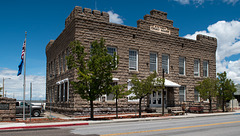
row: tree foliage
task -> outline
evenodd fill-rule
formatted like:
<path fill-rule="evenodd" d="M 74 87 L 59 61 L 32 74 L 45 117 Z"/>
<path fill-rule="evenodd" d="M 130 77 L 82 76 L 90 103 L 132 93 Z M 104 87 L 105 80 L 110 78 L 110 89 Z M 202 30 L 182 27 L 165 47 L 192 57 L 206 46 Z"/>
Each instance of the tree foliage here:
<path fill-rule="evenodd" d="M 141 117 L 141 105 L 142 99 L 150 94 L 154 91 L 164 87 L 163 85 L 163 81 L 165 81 L 159 78 L 155 78 L 157 77 L 157 73 L 155 72 L 151 74 L 145 79 L 141 79 L 141 81 L 135 74 L 133 77 L 131 81 L 132 85 L 133 85 L 131 89 L 129 90 L 136 96 L 134 96 L 130 99 L 139 99 L 139 117 Z"/>
<path fill-rule="evenodd" d="M 107 53 L 107 49 L 105 45 L 105 41 L 102 37 L 99 43 L 97 40 L 96 40 L 92 42 L 89 57 L 87 57 L 87 53 L 85 52 L 85 48 L 79 41 L 75 41 L 71 42 L 69 46 L 71 51 L 69 55 L 69 56 L 66 57 L 69 69 L 76 69 L 77 75 L 77 80 L 72 81 L 71 83 L 76 91 L 76 93 L 80 94 L 81 98 L 90 101 L 91 113 L 91 117 L 93 120 L 93 101 L 100 97 L 102 95 L 111 93 L 113 88 L 112 87 L 111 83 L 113 82 L 112 79 L 112 71 L 116 69 L 117 69 L 118 59 L 118 57 L 115 53 L 113 57 Z"/>
<path fill-rule="evenodd" d="M 225 71 L 222 73 L 217 73 L 218 77 L 219 83 L 218 95 L 219 97 L 222 101 L 222 109 L 224 113 L 224 108 L 226 101 L 231 100 L 233 97 L 233 95 L 237 90 L 235 86 L 233 81 L 231 79 L 227 79 L 227 75 Z"/>
<path fill-rule="evenodd" d="M 196 89 L 199 93 L 201 98 L 206 99 L 210 100 L 209 101 L 209 105 L 210 109 L 209 112 L 212 112 L 212 102 L 213 98 L 217 96 L 218 84 L 218 80 L 210 78 L 208 78 L 204 79 L 203 81 L 198 82 L 198 84 L 200 85 L 196 86 Z"/>
<path fill-rule="evenodd" d="M 129 91 L 124 90 L 127 88 L 127 85 L 125 84 L 121 85 L 117 85 L 113 86 L 113 92 L 114 98 L 112 98 L 116 100 L 116 118 L 118 118 L 118 100 L 119 98 L 123 98 L 132 93 L 128 90 Z"/>

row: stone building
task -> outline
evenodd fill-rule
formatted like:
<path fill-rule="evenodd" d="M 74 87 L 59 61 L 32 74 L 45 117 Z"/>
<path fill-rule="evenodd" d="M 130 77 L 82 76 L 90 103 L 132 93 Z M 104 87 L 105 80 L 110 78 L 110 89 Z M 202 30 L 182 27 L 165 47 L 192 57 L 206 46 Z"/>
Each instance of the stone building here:
<path fill-rule="evenodd" d="M 137 27 L 132 27 L 109 22 L 109 17 L 108 13 L 86 8 L 83 9 L 77 5 L 65 21 L 65 28 L 56 40 L 51 40 L 46 47 L 47 64 L 46 91 L 46 97 L 48 108 L 51 104 L 53 110 L 60 112 L 77 112 L 86 115 L 89 111 L 89 103 L 81 99 L 79 95 L 74 93 L 74 90 L 69 82 L 75 79 L 76 75 L 73 70 L 69 70 L 66 65 L 66 61 L 65 57 L 69 52 L 68 44 L 74 40 L 79 40 L 84 45 L 87 52 L 89 52 L 91 42 L 103 38 L 106 40 L 106 44 L 109 54 L 116 52 L 119 57 L 119 62 L 118 69 L 113 73 L 114 77 L 113 79 L 115 84 L 128 84 L 128 89 L 131 88 L 131 80 L 133 73 L 143 79 L 155 70 L 161 78 L 163 69 L 165 70 L 166 86 L 164 93 L 166 106 L 171 107 L 176 106 L 185 101 L 201 101 L 199 94 L 195 89 L 197 82 L 202 80 L 207 77 L 216 78 L 216 54 L 217 42 L 216 38 L 201 35 L 197 35 L 196 40 L 192 40 L 180 37 L 178 28 L 173 27 L 173 21 L 167 18 L 167 13 L 161 11 L 155 10 L 150 11 L 150 14 L 145 15 L 144 18 L 137 21 Z M 112 94 L 108 96 L 103 96 L 94 102 L 96 113 L 110 113 L 115 111 L 115 102 L 112 98 Z M 161 107 L 161 89 L 157 92 L 153 92 L 143 103 L 144 107 Z M 137 101 L 125 99 L 119 101 L 120 111 L 125 112 L 134 112 L 137 107 Z"/>

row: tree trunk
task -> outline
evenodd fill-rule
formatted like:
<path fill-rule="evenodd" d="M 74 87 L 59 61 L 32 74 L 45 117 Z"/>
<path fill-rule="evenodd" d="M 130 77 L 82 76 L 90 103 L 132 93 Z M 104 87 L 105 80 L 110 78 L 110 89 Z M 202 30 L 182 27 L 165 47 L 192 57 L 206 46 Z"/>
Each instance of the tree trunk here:
<path fill-rule="evenodd" d="M 90 100 L 90 106 L 91 110 L 90 115 L 90 119 L 93 120 L 94 118 L 94 113 L 93 100 Z"/>
<path fill-rule="evenodd" d="M 222 99 L 222 111 L 225 112 L 224 105 L 225 105 L 224 102 L 225 104 L 224 99 L 224 94 L 223 92 Z"/>
<path fill-rule="evenodd" d="M 118 100 L 116 96 L 116 119 L 118 119 Z"/>
<path fill-rule="evenodd" d="M 212 100 L 210 96 L 209 101 L 209 109 L 210 107 L 209 112 L 212 113 Z"/>
<path fill-rule="evenodd" d="M 141 118 L 141 104 L 142 98 L 140 98 L 139 101 L 139 118 Z"/>

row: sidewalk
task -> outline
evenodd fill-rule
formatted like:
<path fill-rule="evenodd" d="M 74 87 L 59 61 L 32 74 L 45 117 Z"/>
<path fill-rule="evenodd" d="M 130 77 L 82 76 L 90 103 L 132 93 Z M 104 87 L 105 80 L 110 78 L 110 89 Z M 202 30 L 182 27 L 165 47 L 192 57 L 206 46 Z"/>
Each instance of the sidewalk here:
<path fill-rule="evenodd" d="M 187 118 L 204 117 L 211 116 L 215 116 L 234 115 L 240 115 L 240 110 L 237 110 L 233 112 L 217 113 L 209 113 L 203 114 L 191 113 L 187 113 L 187 115 L 171 116 L 152 117 L 140 118 L 128 118 L 118 119 L 104 120 L 86 121 L 82 120 L 90 117 L 82 117 L 72 118 L 59 114 L 55 113 L 51 113 L 52 117 L 58 118 L 61 119 L 70 120 L 68 121 L 56 122 L 36 123 L 26 123 L 6 122 L 0 122 L 0 131 L 3 130 L 23 129 L 38 128 L 60 127 L 66 126 L 87 125 L 102 124 L 109 123 L 128 122 L 144 121 L 157 120 L 176 119 Z M 94 117 L 101 118 L 115 117 L 115 115 L 104 115 L 102 116 L 96 116 Z M 129 116 L 134 116 L 139 114 L 123 114 L 118 116 L 120 117 L 118 118 Z M 144 113 L 141 115 L 151 115 L 151 113 Z M 47 111 L 45 116 L 46 116 L 50 115 Z"/>

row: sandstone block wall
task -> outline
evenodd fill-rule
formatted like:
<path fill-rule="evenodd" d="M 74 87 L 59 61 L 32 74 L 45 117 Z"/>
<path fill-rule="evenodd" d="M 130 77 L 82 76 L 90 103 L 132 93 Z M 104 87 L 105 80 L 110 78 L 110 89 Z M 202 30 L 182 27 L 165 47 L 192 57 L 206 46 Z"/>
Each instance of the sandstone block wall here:
<path fill-rule="evenodd" d="M 75 80 L 77 75 L 75 70 L 71 70 L 61 71 L 59 75 L 59 55 L 67 50 L 70 41 L 77 40 L 81 42 L 86 48 L 86 52 L 90 52 L 90 46 L 92 41 L 102 38 L 106 39 L 106 46 L 116 47 L 119 60 L 118 70 L 113 72 L 114 77 L 119 79 L 118 84 L 126 84 L 130 80 L 135 73 L 139 78 L 144 78 L 150 74 L 149 67 L 150 52 L 157 53 L 158 67 L 157 71 L 159 76 L 162 77 L 162 54 L 169 54 L 169 74 L 165 74 L 165 78 L 186 87 L 185 88 L 186 101 L 194 101 L 194 89 L 198 81 L 202 81 L 205 77 L 203 77 L 203 61 L 208 61 L 208 69 L 209 77 L 214 78 L 216 77 L 216 54 L 217 42 L 216 38 L 202 35 L 198 35 L 195 40 L 186 39 L 178 36 L 179 29 L 173 26 L 173 21 L 167 19 L 167 13 L 161 11 L 155 10 L 150 11 L 150 14 L 145 15 L 143 20 L 141 19 L 137 21 L 137 27 L 133 27 L 111 23 L 109 21 L 109 15 L 105 12 L 83 8 L 76 6 L 65 22 L 65 28 L 63 31 L 55 41 L 50 41 L 46 48 L 47 64 L 46 94 L 47 102 L 50 100 L 50 92 L 53 91 L 52 95 L 53 104 L 53 108 L 59 111 L 76 111 L 85 112 L 89 111 L 89 103 L 81 99 L 79 95 L 75 94 L 71 84 L 69 90 L 69 101 L 65 102 L 61 102 L 57 101 L 57 89 L 56 82 L 61 80 L 67 78 L 71 81 Z M 129 71 L 129 49 L 133 49 L 138 51 L 138 71 Z M 95 110 L 97 112 L 102 110 L 103 112 L 114 111 L 114 107 L 111 101 L 107 102 L 95 102 L 96 104 Z M 173 105 L 179 104 L 179 88 L 169 88 L 170 92 L 168 97 Z M 179 57 L 185 57 L 185 75 L 179 75 Z M 200 59 L 200 76 L 194 76 L 194 59 Z M 121 105 L 125 105 L 123 109 L 130 111 L 129 109 L 133 109 L 135 103 L 126 102 Z M 51 62 L 55 62 L 56 66 L 55 70 L 57 74 L 51 77 Z M 146 101 L 143 106 L 148 106 Z"/>
<path fill-rule="evenodd" d="M 5 97 L 0 97 L 0 121 L 15 121 L 16 119 L 16 99 L 9 98 Z"/>

